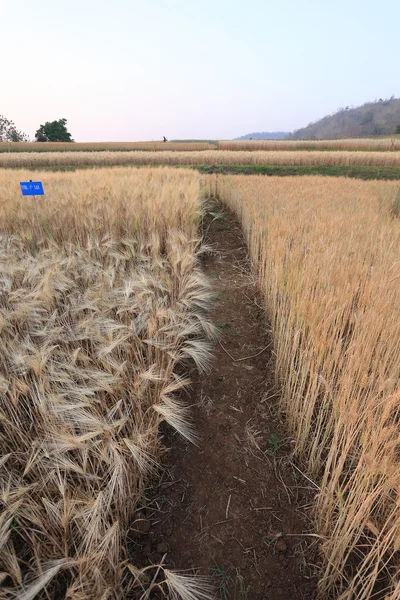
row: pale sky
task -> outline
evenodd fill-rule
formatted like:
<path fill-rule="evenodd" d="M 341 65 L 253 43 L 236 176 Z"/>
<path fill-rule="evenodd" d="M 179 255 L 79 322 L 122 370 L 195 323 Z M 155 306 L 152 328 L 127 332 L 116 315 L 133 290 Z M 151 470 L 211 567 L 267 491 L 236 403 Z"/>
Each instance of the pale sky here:
<path fill-rule="evenodd" d="M 228 139 L 256 131 L 294 130 L 347 105 L 357 106 L 368 100 L 400 95 L 400 0 L 200 0 L 0 0 L 1 18 L 0 49 L 0 113 L 13 120 L 19 128 L 32 137 L 41 123 L 64 117 L 68 119 L 68 128 L 76 141 L 124 141 L 192 138 Z"/>

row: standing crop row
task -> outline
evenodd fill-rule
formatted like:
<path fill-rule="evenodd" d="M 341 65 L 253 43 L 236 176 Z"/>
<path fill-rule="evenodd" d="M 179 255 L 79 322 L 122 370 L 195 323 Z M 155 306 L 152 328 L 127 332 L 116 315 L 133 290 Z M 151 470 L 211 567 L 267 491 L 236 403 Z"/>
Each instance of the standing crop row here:
<path fill-rule="evenodd" d="M 320 150 L 327 150 L 336 151 L 340 150 L 349 151 L 400 151 L 400 139 L 397 137 L 388 137 L 386 138 L 352 138 L 346 139 L 294 140 L 243 140 L 221 141 L 218 147 L 222 150 L 238 151 L 249 150 L 255 151 L 264 150 L 278 151 L 283 150 L 301 150 L 305 151 Z"/>
<path fill-rule="evenodd" d="M 400 152 L 332 151 L 315 151 L 305 152 L 301 150 L 261 151 L 244 151 L 214 150 L 192 151 L 141 151 L 136 151 L 64 152 L 20 152 L 0 153 L 0 167 L 7 168 L 20 168 L 106 166 L 148 166 L 171 165 L 181 166 L 188 165 L 278 165 L 301 166 L 400 166 Z"/>
<path fill-rule="evenodd" d="M 196 173 L 163 169 L 155 170 L 40 174 L 46 194 L 36 201 L 20 197 L 18 182 L 25 174 L 0 171 L 0 598 L 70 598 L 76 600 L 120 599 L 158 587 L 180 599 L 187 589 L 202 591 L 201 599 L 209 596 L 200 583 L 158 567 L 141 570 L 129 562 L 127 543 L 129 529 L 140 527 L 133 516 L 150 475 L 155 471 L 162 448 L 158 430 L 163 420 L 189 440 L 195 439 L 187 409 L 177 394 L 189 384 L 184 367 L 193 360 L 200 370 L 206 369 L 210 355 L 207 339 L 214 334 L 206 314 L 212 295 L 197 262 L 201 248 L 195 232 L 201 211 L 199 181 Z"/>
<path fill-rule="evenodd" d="M 344 600 L 369 600 L 376 594 L 389 600 L 400 599 L 399 559 L 400 541 L 400 385 L 400 320 L 399 316 L 400 248 L 400 223 L 391 210 L 397 191 L 396 184 L 312 177 L 282 179 L 238 176 L 212 177 L 210 190 L 237 214 L 242 224 L 274 334 L 276 358 L 276 377 L 282 391 L 281 404 L 294 438 L 295 452 L 319 487 L 316 503 L 317 526 L 323 560 L 319 589 L 320 597 Z"/>

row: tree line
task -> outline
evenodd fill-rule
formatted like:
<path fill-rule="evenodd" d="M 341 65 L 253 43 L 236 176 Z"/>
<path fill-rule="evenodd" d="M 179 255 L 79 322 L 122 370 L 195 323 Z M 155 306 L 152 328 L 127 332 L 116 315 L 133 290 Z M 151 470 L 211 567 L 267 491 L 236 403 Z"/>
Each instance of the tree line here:
<path fill-rule="evenodd" d="M 40 142 L 73 142 L 72 136 L 67 128 L 67 119 L 63 118 L 50 122 L 48 120 L 45 124 L 41 124 L 35 134 L 35 141 Z M 28 136 L 22 131 L 18 130 L 14 122 L 1 115 L 0 116 L 0 142 L 26 142 L 30 141 Z"/>

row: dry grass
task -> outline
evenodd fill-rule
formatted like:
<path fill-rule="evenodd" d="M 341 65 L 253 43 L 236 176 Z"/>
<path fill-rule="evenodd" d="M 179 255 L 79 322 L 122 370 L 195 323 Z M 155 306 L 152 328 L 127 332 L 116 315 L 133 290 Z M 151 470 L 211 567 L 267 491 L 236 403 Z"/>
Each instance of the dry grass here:
<path fill-rule="evenodd" d="M 85 151 L 89 152 L 96 151 L 133 151 L 137 150 L 158 151 L 166 151 L 164 150 L 177 151 L 205 150 L 215 148 L 215 145 L 207 142 L 155 142 L 146 141 L 142 142 L 77 142 L 73 143 L 55 142 L 0 142 L 0 153 L 5 152 L 63 152 L 67 151 L 70 152 Z"/>
<path fill-rule="evenodd" d="M 400 325 L 399 312 L 400 252 L 400 222 L 391 215 L 398 188 L 397 184 L 313 177 L 279 179 L 250 176 L 213 176 L 209 179 L 212 191 L 237 213 L 242 223 L 274 333 L 277 377 L 282 388 L 281 404 L 293 434 L 297 454 L 308 466 L 308 473 L 320 483 L 317 509 L 318 531 L 322 537 L 323 571 L 319 585 L 320 598 L 370 600 L 380 589 L 382 597 L 392 600 L 399 599 L 400 501 L 400 386 Z"/>
<path fill-rule="evenodd" d="M 206 370 L 210 355 L 207 340 L 215 333 L 206 316 L 212 293 L 197 264 L 200 248 L 195 229 L 201 212 L 199 180 L 195 173 L 164 169 L 128 170 L 39 175 L 45 184 L 46 194 L 35 207 L 31 198 L 21 198 L 15 186 L 15 174 L 0 171 L 0 451 L 0 574 L 2 599 L 65 598 L 76 600 L 120 599 L 130 597 L 148 597 L 144 591 L 160 586 L 177 599 L 205 600 L 211 596 L 204 584 L 153 564 L 141 571 L 129 563 L 125 544 L 136 506 L 150 473 L 156 468 L 161 448 L 158 433 L 159 424 L 164 420 L 191 441 L 195 439 L 187 410 L 177 394 L 189 382 L 176 367 L 194 361 L 199 369 Z"/>
<path fill-rule="evenodd" d="M 398 137 L 388 138 L 359 138 L 341 139 L 319 140 L 261 140 L 221 141 L 219 144 L 220 149 L 234 151 L 243 150 L 253 151 L 262 150 L 278 151 L 285 150 L 329 150 L 336 151 L 340 150 L 349 151 L 400 151 L 400 140 Z"/>
<path fill-rule="evenodd" d="M 276 152 L 260 151 L 256 152 L 248 151 L 227 151 L 212 150 L 206 151 L 148 152 L 144 151 L 126 152 L 84 152 L 0 153 L 0 167 L 9 168 L 71 167 L 90 166 L 158 165 L 254 165 L 316 165 L 357 166 L 361 165 L 372 166 L 400 166 L 400 152 L 368 152 L 334 151 L 330 152 L 318 151 L 311 152 L 297 151 L 282 151 Z"/>

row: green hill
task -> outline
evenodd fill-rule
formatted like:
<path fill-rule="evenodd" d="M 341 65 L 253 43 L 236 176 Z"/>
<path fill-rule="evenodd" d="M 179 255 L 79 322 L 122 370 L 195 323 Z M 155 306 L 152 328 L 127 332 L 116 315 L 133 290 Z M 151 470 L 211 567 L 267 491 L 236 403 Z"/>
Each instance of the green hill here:
<path fill-rule="evenodd" d="M 391 135 L 400 130 L 400 98 L 391 97 L 390 99 L 380 99 L 374 102 L 368 102 L 359 107 L 348 107 L 338 110 L 335 114 L 327 116 L 301 129 L 297 130 L 288 136 L 288 139 L 326 139 L 359 137 L 385 135 Z"/>

